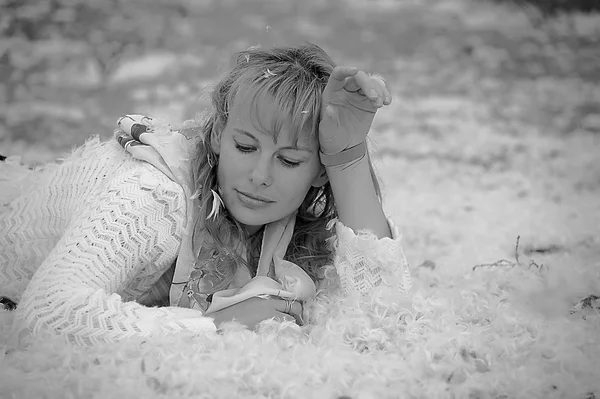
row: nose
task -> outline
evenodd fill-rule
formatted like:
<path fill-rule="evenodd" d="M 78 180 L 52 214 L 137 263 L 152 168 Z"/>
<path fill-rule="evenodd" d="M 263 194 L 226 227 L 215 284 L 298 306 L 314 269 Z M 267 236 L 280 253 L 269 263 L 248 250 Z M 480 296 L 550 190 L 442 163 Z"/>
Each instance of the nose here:
<path fill-rule="evenodd" d="M 259 186 L 265 186 L 267 187 L 271 185 L 273 180 L 271 170 L 271 159 L 266 156 L 260 156 L 257 160 L 252 169 L 250 170 L 249 179 L 254 185 Z"/>

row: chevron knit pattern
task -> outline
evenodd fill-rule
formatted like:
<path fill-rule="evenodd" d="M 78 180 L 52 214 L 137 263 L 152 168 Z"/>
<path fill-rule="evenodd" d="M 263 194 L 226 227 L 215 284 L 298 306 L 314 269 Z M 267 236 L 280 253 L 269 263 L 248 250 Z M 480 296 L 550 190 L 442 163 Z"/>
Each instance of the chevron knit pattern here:
<path fill-rule="evenodd" d="M 212 321 L 189 309 L 169 308 L 149 308 L 132 301 L 150 288 L 175 259 L 180 244 L 185 204 L 181 188 L 151 166 L 129 158 L 116 143 L 101 144 L 95 139 L 59 165 L 49 166 L 31 175 L 35 183 L 0 213 L 0 230 L 7 232 L 0 237 L 0 292 L 18 301 L 15 327 L 19 339 L 27 341 L 29 333 L 36 334 L 45 330 L 58 332 L 71 342 L 84 345 L 118 340 L 135 335 L 147 336 L 185 330 L 200 333 L 215 331 Z"/>
<path fill-rule="evenodd" d="M 334 263 L 339 279 L 339 283 L 343 294 L 348 296 L 354 293 L 365 293 L 372 292 L 373 288 L 384 285 L 393 287 L 407 295 L 412 287 L 412 282 L 409 267 L 401 245 L 401 235 L 398 229 L 389 218 L 388 222 L 393 237 L 378 239 L 375 235 L 369 232 L 361 232 L 357 234 L 351 229 L 338 222 L 336 224 L 336 239 L 334 244 L 336 248 Z"/>
<path fill-rule="evenodd" d="M 7 203 L 0 203 L 0 287 L 0 294 L 18 301 L 14 329 L 17 338 L 24 343 L 34 335 L 49 331 L 61 334 L 67 341 L 82 345 L 116 341 L 131 336 L 146 336 L 187 331 L 199 334 L 213 334 L 216 328 L 212 320 L 191 309 L 170 307 L 149 307 L 142 305 L 152 292 L 165 285 L 162 277 L 176 259 L 182 237 L 185 208 L 185 200 L 181 188 L 152 166 L 133 159 L 115 142 L 100 143 L 95 137 L 62 162 L 33 171 L 22 170 L 23 176 L 19 183 L 21 194 Z M 337 222 L 338 237 L 334 264 L 344 293 L 368 293 L 371 288 L 388 281 L 399 281 L 398 288 L 407 291 L 410 287 L 410 277 L 400 242 L 400 235 L 393 226 L 394 238 L 379 240 L 372 235 L 356 233 Z M 0 191 L 16 184 L 0 180 Z M 0 165 L 0 172 L 9 165 Z"/>

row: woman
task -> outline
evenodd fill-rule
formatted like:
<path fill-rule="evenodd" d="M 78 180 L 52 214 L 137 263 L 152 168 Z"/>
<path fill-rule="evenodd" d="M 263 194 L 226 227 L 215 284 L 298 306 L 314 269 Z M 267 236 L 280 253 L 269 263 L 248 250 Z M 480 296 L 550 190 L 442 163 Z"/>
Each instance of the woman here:
<path fill-rule="evenodd" d="M 302 320 L 302 305 L 308 306 L 319 288 L 338 286 L 345 294 L 367 294 L 383 282 L 408 292 L 411 282 L 398 231 L 383 212 L 377 183 L 365 143 L 376 110 L 392 101 L 384 81 L 352 67 L 336 67 L 327 54 L 316 45 L 302 47 L 246 50 L 234 55 L 231 69 L 212 91 L 213 109 L 200 126 L 173 131 L 165 124 L 152 118 L 130 116 L 121 119 L 116 136 L 121 144 L 91 140 L 59 164 L 48 165 L 40 170 L 14 173 L 14 164 L 3 165 L 7 176 L 10 168 L 12 190 L 0 217 L 0 294 L 16 301 L 15 333 L 21 340 L 49 330 L 79 344 L 113 341 L 136 335 L 168 334 L 186 330 L 211 335 L 222 323 L 234 320 L 252 328 L 265 319 Z"/>

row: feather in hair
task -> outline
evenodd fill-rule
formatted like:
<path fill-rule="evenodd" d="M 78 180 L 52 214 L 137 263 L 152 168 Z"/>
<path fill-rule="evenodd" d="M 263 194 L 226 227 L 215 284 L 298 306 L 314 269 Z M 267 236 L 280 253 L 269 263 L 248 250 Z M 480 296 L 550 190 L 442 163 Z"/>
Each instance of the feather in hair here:
<path fill-rule="evenodd" d="M 215 191 L 211 189 L 211 190 L 213 197 L 212 207 L 211 211 L 207 217 L 206 219 L 215 218 L 218 214 L 221 206 L 225 207 L 224 206 L 223 202 L 219 195 Z"/>

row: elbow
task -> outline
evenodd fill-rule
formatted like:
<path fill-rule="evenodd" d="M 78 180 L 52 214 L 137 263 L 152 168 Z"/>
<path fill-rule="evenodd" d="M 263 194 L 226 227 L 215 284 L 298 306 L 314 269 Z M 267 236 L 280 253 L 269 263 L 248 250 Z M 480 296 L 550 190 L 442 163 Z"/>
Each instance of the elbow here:
<path fill-rule="evenodd" d="M 53 295 L 39 291 L 33 292 L 28 288 L 24 294 L 15 311 L 12 325 L 11 336 L 12 343 L 19 347 L 25 347 L 29 345 L 34 338 L 47 334 L 56 335 L 61 335 L 67 333 L 64 330 L 67 324 L 68 314 L 68 305 L 66 299 L 61 299 L 53 298 Z"/>

